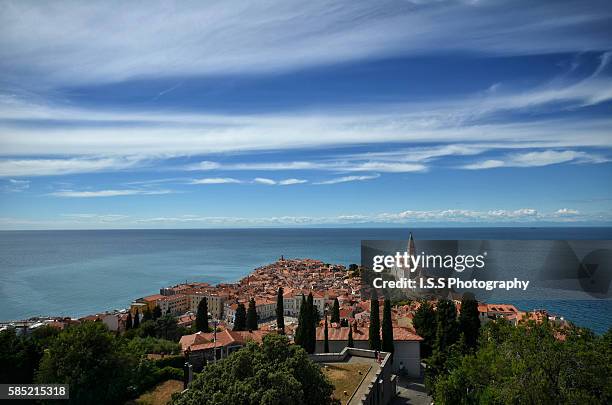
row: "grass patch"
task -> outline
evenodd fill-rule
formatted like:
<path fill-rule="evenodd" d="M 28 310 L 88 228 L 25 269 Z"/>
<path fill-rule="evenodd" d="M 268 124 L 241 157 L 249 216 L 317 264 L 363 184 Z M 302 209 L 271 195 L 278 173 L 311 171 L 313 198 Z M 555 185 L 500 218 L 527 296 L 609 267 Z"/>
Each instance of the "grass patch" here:
<path fill-rule="evenodd" d="M 339 364 L 327 364 L 327 367 L 322 367 L 323 373 L 327 376 L 334 386 L 334 390 L 333 397 L 337 399 L 343 404 L 347 404 L 352 395 L 358 387 L 365 375 L 369 372 L 371 365 L 367 364 L 353 363 Z"/>
<path fill-rule="evenodd" d="M 159 384 L 153 389 L 143 394 L 131 403 L 137 405 L 166 405 L 170 400 L 173 393 L 183 391 L 183 382 L 176 380 L 169 380 Z"/>

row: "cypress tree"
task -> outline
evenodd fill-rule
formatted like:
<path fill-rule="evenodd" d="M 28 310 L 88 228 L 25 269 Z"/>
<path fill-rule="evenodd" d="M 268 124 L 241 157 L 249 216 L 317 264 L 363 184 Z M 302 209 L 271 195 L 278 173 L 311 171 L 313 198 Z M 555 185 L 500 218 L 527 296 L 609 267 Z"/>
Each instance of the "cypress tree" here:
<path fill-rule="evenodd" d="M 312 293 L 310 293 L 307 299 L 308 321 L 307 348 L 307 352 L 311 354 L 315 352 L 316 346 L 316 330 L 319 323 L 319 315 L 318 308 L 314 305 L 314 301 Z"/>
<path fill-rule="evenodd" d="M 369 346 L 371 350 L 381 350 L 380 329 L 380 323 L 379 304 L 377 295 L 375 290 L 373 290 L 371 300 L 370 313 L 369 336 Z"/>
<path fill-rule="evenodd" d="M 449 300 L 440 300 L 437 305 L 436 314 L 437 327 L 436 338 L 434 345 L 439 351 L 446 352 L 449 346 L 456 342 L 459 337 L 457 320 L 456 319 L 456 311 L 455 304 Z"/>
<path fill-rule="evenodd" d="M 147 306 L 143 312 L 142 322 L 149 320 L 151 320 L 153 316 L 152 317 L 152 313 L 149 307 Z"/>
<path fill-rule="evenodd" d="M 139 312 L 137 308 L 136 310 L 133 321 L 133 328 L 135 329 L 139 328 L 140 324 L 140 321 Z"/>
<path fill-rule="evenodd" d="M 459 331 L 465 336 L 465 344 L 468 349 L 475 349 L 477 345 L 478 335 L 479 337 L 480 322 L 478 314 L 478 305 L 477 301 L 471 298 L 465 297 L 463 298 L 461 304 L 461 311 L 459 317 Z"/>
<path fill-rule="evenodd" d="M 131 312 L 128 311 L 128 313 L 125 324 L 125 329 L 128 330 L 132 329 L 133 325 L 132 317 Z"/>
<path fill-rule="evenodd" d="M 203 297 L 198 305 L 196 316 L 196 327 L 197 331 L 207 332 L 209 331 L 208 316 L 208 311 L 207 298 Z"/>
<path fill-rule="evenodd" d="M 161 308 L 157 305 L 156 305 L 153 311 L 153 319 L 156 320 L 162 316 L 162 312 Z"/>
<path fill-rule="evenodd" d="M 276 315 L 277 319 L 277 329 L 279 333 L 284 334 L 285 327 L 284 322 L 284 313 L 283 292 L 283 288 L 279 287 L 277 295 Z"/>
<path fill-rule="evenodd" d="M 382 327 L 382 350 L 389 353 L 393 354 L 394 352 L 393 333 L 391 313 L 391 303 L 389 299 L 385 299 L 384 302 L 383 314 Z"/>
<path fill-rule="evenodd" d="M 256 306 L 255 300 L 252 297 L 249 302 L 246 319 L 247 329 L 250 330 L 257 330 L 258 328 Z"/>
<path fill-rule="evenodd" d="M 428 391 L 434 391 L 435 382 L 438 376 L 443 373 L 448 357 L 446 350 L 443 344 L 444 338 L 444 326 L 438 322 L 435 340 L 433 346 L 432 353 L 430 357 L 426 359 L 427 367 L 425 371 L 425 384 Z"/>
<path fill-rule="evenodd" d="M 244 331 L 246 328 L 246 310 L 244 304 L 240 303 L 239 303 L 235 314 L 233 331 Z"/>
<path fill-rule="evenodd" d="M 415 313 L 413 320 L 413 325 L 417 334 L 423 338 L 421 345 L 422 357 L 425 358 L 429 357 L 432 353 L 437 329 L 436 313 L 431 305 L 427 301 L 423 301 Z"/>
<path fill-rule="evenodd" d="M 353 327 L 352 325 L 350 326 L 349 327 L 348 342 L 347 347 L 351 348 L 354 347 L 353 334 L 352 335 Z"/>
<path fill-rule="evenodd" d="M 324 353 L 328 353 L 330 352 L 329 347 L 328 334 L 328 330 L 327 315 L 325 315 L 324 332 Z"/>
<path fill-rule="evenodd" d="M 334 301 L 332 309 L 332 313 L 330 321 L 332 323 L 340 323 L 340 313 L 339 302 L 337 298 L 335 298 Z"/>
<path fill-rule="evenodd" d="M 302 293 L 302 297 L 298 319 L 298 326 L 294 338 L 295 343 L 301 346 L 306 350 L 307 323 L 307 303 L 304 295 Z"/>

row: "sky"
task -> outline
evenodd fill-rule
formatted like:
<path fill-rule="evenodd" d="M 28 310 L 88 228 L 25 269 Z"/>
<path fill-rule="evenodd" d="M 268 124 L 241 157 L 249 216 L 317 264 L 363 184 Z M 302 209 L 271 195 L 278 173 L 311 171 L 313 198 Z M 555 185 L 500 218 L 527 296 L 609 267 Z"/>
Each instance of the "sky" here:
<path fill-rule="evenodd" d="M 290 1 L 146 2 L 97 1 L 87 2 L 0 1 L 0 229 L 68 229 L 353 226 L 533 226 L 612 225 L 612 6 L 609 1 Z"/>

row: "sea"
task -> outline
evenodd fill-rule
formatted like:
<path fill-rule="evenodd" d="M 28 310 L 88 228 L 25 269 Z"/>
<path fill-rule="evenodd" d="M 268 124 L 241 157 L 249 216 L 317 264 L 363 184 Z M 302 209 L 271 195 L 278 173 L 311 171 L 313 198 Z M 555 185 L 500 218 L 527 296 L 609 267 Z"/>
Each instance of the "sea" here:
<path fill-rule="evenodd" d="M 258 267 L 273 262 L 282 256 L 286 258 L 313 258 L 327 262 L 347 265 L 360 262 L 360 240 L 406 240 L 411 231 L 417 243 L 419 239 L 524 240 L 612 240 L 612 228 L 603 227 L 581 228 L 574 227 L 528 228 L 499 227 L 495 228 L 367 228 L 233 229 L 26 231 L 0 231 L 0 321 L 23 319 L 34 316 L 59 315 L 77 317 L 109 310 L 125 308 L 136 298 L 159 292 L 160 288 L 187 281 L 200 281 L 213 283 L 237 281 Z M 602 334 L 612 325 L 612 300 L 570 296 L 567 292 L 557 297 L 514 298 L 510 303 L 523 310 L 542 308 Z"/>

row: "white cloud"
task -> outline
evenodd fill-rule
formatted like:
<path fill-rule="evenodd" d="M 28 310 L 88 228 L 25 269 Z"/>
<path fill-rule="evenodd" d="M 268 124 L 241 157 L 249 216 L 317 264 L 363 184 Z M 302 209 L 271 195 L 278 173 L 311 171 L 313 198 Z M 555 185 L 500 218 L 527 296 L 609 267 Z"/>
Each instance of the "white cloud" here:
<path fill-rule="evenodd" d="M 225 170 L 245 170 L 254 171 L 258 170 L 263 171 L 290 170 L 313 170 L 311 169 L 323 170 L 328 167 L 328 163 L 310 162 L 303 161 L 281 162 L 247 163 L 223 164 L 210 161 L 204 161 L 197 163 L 188 165 L 184 168 L 187 170 L 200 170 L 202 171 L 220 169 Z"/>
<path fill-rule="evenodd" d="M 85 126 L 80 119 L 101 113 L 82 109 L 73 113 L 62 110 L 49 112 L 50 118 L 38 118 L 35 107 L 25 105 L 16 112 L 0 99 L 0 114 L 8 120 L 46 120 L 66 114 L 69 123 L 51 126 L 0 126 L 0 142 L 3 156 L 81 156 L 82 161 L 63 160 L 75 166 L 74 170 L 69 168 L 52 169 L 63 159 L 47 159 L 43 163 L 52 171 L 62 172 L 76 170 L 77 163 L 85 170 L 97 160 L 105 167 L 103 160 L 90 158 L 101 155 L 118 160 L 105 164 L 109 166 L 123 166 L 135 163 L 118 161 L 127 155 L 154 158 L 202 155 L 217 153 L 300 149 L 313 147 L 322 148 L 357 144 L 364 145 L 400 143 L 438 143 L 444 146 L 415 148 L 392 161 L 373 154 L 371 158 L 354 156 L 347 163 L 342 160 L 315 162 L 296 161 L 292 162 L 222 164 L 208 160 L 186 167 L 192 170 L 214 170 L 222 166 L 237 170 L 306 170 L 310 169 L 333 170 L 343 169 L 370 170 L 367 165 L 380 165 L 379 171 L 424 171 L 423 162 L 442 156 L 464 156 L 485 152 L 488 144 L 506 144 L 508 148 L 525 144 L 541 144 L 552 147 L 611 147 L 612 143 L 609 133 L 612 120 L 607 118 L 539 120 L 509 123 L 482 123 L 473 110 L 473 101 L 466 97 L 451 103 L 444 101 L 420 104 L 359 106 L 321 113 L 294 112 L 243 116 L 228 115 L 210 116 L 187 116 L 177 113 L 152 111 L 137 113 L 123 112 L 111 113 L 105 126 Z M 17 165 L 32 166 L 37 164 L 35 159 L 24 159 L 21 163 L 16 160 L 10 163 L 10 168 Z M 36 167 L 26 171 L 37 173 Z"/>
<path fill-rule="evenodd" d="M 7 177 L 11 176 L 20 177 L 46 176 L 79 173 L 88 173 L 93 172 L 119 170 L 134 167 L 142 162 L 140 159 L 132 157 L 123 158 L 119 157 L 114 157 L 110 158 L 82 158 L 60 159 L 4 159 L 0 160 L 0 177 Z"/>
<path fill-rule="evenodd" d="M 373 180 L 381 176 L 377 174 L 378 175 L 355 176 L 346 176 L 335 178 L 329 180 L 317 182 L 312 184 L 321 185 L 329 185 L 348 182 L 360 181 Z"/>
<path fill-rule="evenodd" d="M 73 214 L 62 214 L 61 216 L 72 220 L 83 221 L 89 222 L 94 221 L 102 223 L 109 223 L 128 220 L 131 216 L 120 214 L 106 214 L 84 213 L 77 213 Z"/>
<path fill-rule="evenodd" d="M 168 190 L 149 190 L 127 189 L 117 189 L 115 190 L 112 189 L 108 190 L 86 191 L 62 190 L 55 192 L 49 194 L 56 197 L 71 198 L 86 198 L 109 197 L 121 196 L 142 195 L 159 195 L 172 193 L 174 191 Z"/>
<path fill-rule="evenodd" d="M 303 184 L 308 182 L 307 180 L 303 179 L 289 178 L 291 179 L 288 179 L 282 180 L 277 183 L 280 185 L 290 185 Z"/>
<path fill-rule="evenodd" d="M 578 215 L 581 213 L 579 211 L 574 209 L 563 208 L 556 211 L 555 214 L 561 216 L 573 216 Z"/>
<path fill-rule="evenodd" d="M 204 178 L 200 179 L 195 179 L 190 182 L 190 184 L 200 184 L 204 185 L 213 184 L 236 184 L 241 183 L 241 181 L 237 179 L 233 178 Z"/>
<path fill-rule="evenodd" d="M 276 185 L 277 183 L 276 181 L 268 178 L 258 178 L 260 177 L 253 179 L 253 182 L 261 184 L 270 185 Z"/>
<path fill-rule="evenodd" d="M 0 186 L 0 190 L 4 191 L 5 192 L 21 192 L 26 190 L 29 189 L 30 185 L 30 181 L 26 180 L 8 179 L 6 183 Z"/>
<path fill-rule="evenodd" d="M 209 161 L 201 161 L 201 162 L 194 164 L 191 165 L 186 169 L 191 170 L 199 170 L 203 171 L 212 170 L 218 169 L 221 166 L 218 163 Z"/>
<path fill-rule="evenodd" d="M 180 7 L 161 1 L 150 1 L 145 8 L 130 2 L 73 3 L 61 2 L 29 4 L 18 1 L 5 2 L 0 19 L 0 69 L 9 72 L 27 72 L 45 83 L 86 83 L 122 81 L 131 78 L 238 73 L 275 72 L 376 57 L 428 54 L 449 51 L 471 51 L 495 54 L 519 54 L 570 52 L 612 48 L 612 42 L 606 30 L 596 28 L 608 21 L 612 12 L 605 1 L 538 4 L 502 1 L 489 4 L 474 2 L 419 2 L 399 3 L 391 1 L 366 2 L 342 1 L 333 4 L 320 0 L 296 3 L 277 0 L 251 3 L 237 1 L 213 2 L 183 2 Z"/>
<path fill-rule="evenodd" d="M 537 210 L 529 208 L 522 208 L 524 209 L 512 210 L 493 210 L 488 212 L 487 214 L 492 217 L 505 218 L 530 218 L 538 216 Z"/>
<path fill-rule="evenodd" d="M 281 180 L 273 180 L 273 179 L 257 177 L 258 178 L 253 179 L 254 184 L 255 183 L 267 185 L 278 185 L 285 186 L 290 185 L 303 184 L 308 182 L 307 180 L 303 179 L 290 178 Z"/>
<path fill-rule="evenodd" d="M 421 172 L 427 169 L 426 165 L 415 163 L 396 162 L 380 161 L 331 161 L 314 161 L 310 162 L 306 161 L 277 162 L 255 163 L 220 164 L 215 162 L 206 161 L 186 166 L 186 170 L 233 170 L 264 171 L 293 170 L 315 170 L 345 172 L 357 171 L 374 171 L 395 173 L 412 172 Z"/>
<path fill-rule="evenodd" d="M 546 150 L 544 151 L 537 151 L 522 153 L 511 154 L 499 159 L 491 159 L 462 166 L 462 168 L 474 170 L 495 168 L 502 167 L 537 167 L 569 162 L 576 163 L 603 163 L 610 160 L 598 154 L 594 154 L 581 151 L 565 150 L 566 151 Z"/>
<path fill-rule="evenodd" d="M 358 163 L 352 166 L 347 165 L 343 170 L 350 171 L 368 171 L 391 172 L 399 173 L 412 172 L 421 172 L 426 170 L 426 166 L 421 164 L 408 163 L 396 162 L 391 163 L 389 162 L 366 162 L 362 163 Z"/>
<path fill-rule="evenodd" d="M 372 221 L 390 222 L 392 223 L 397 222 L 401 223 L 413 221 L 426 222 L 471 222 L 475 223 L 484 222 L 533 221 L 546 218 L 548 216 L 540 214 L 537 210 L 530 208 L 521 208 L 523 209 L 509 210 L 498 209 L 485 211 L 462 209 L 428 210 L 409 210 L 396 213 L 384 213 L 373 217 Z"/>
<path fill-rule="evenodd" d="M 612 222 L 612 215 L 607 212 L 585 214 L 572 209 L 563 208 L 555 211 L 541 211 L 531 208 L 521 209 L 501 209 L 481 210 L 457 209 L 425 210 L 407 210 L 393 213 L 343 214 L 332 216 L 265 216 L 257 217 L 235 216 L 211 216 L 191 214 L 149 217 L 136 217 L 119 214 L 78 213 L 61 215 L 61 221 L 51 220 L 40 221 L 13 217 L 0 217 L 0 228 L 5 229 L 79 229 L 96 227 L 119 228 L 184 227 L 188 228 L 215 227 L 301 226 L 320 225 L 336 225 L 359 224 L 388 225 L 441 224 L 447 223 L 464 224 L 503 224 L 524 223 L 522 224 L 581 222 Z"/>
<path fill-rule="evenodd" d="M 462 168 L 471 170 L 486 169 L 502 167 L 505 165 L 504 161 L 499 160 L 495 159 L 488 159 L 481 162 L 474 163 L 465 165 Z"/>

